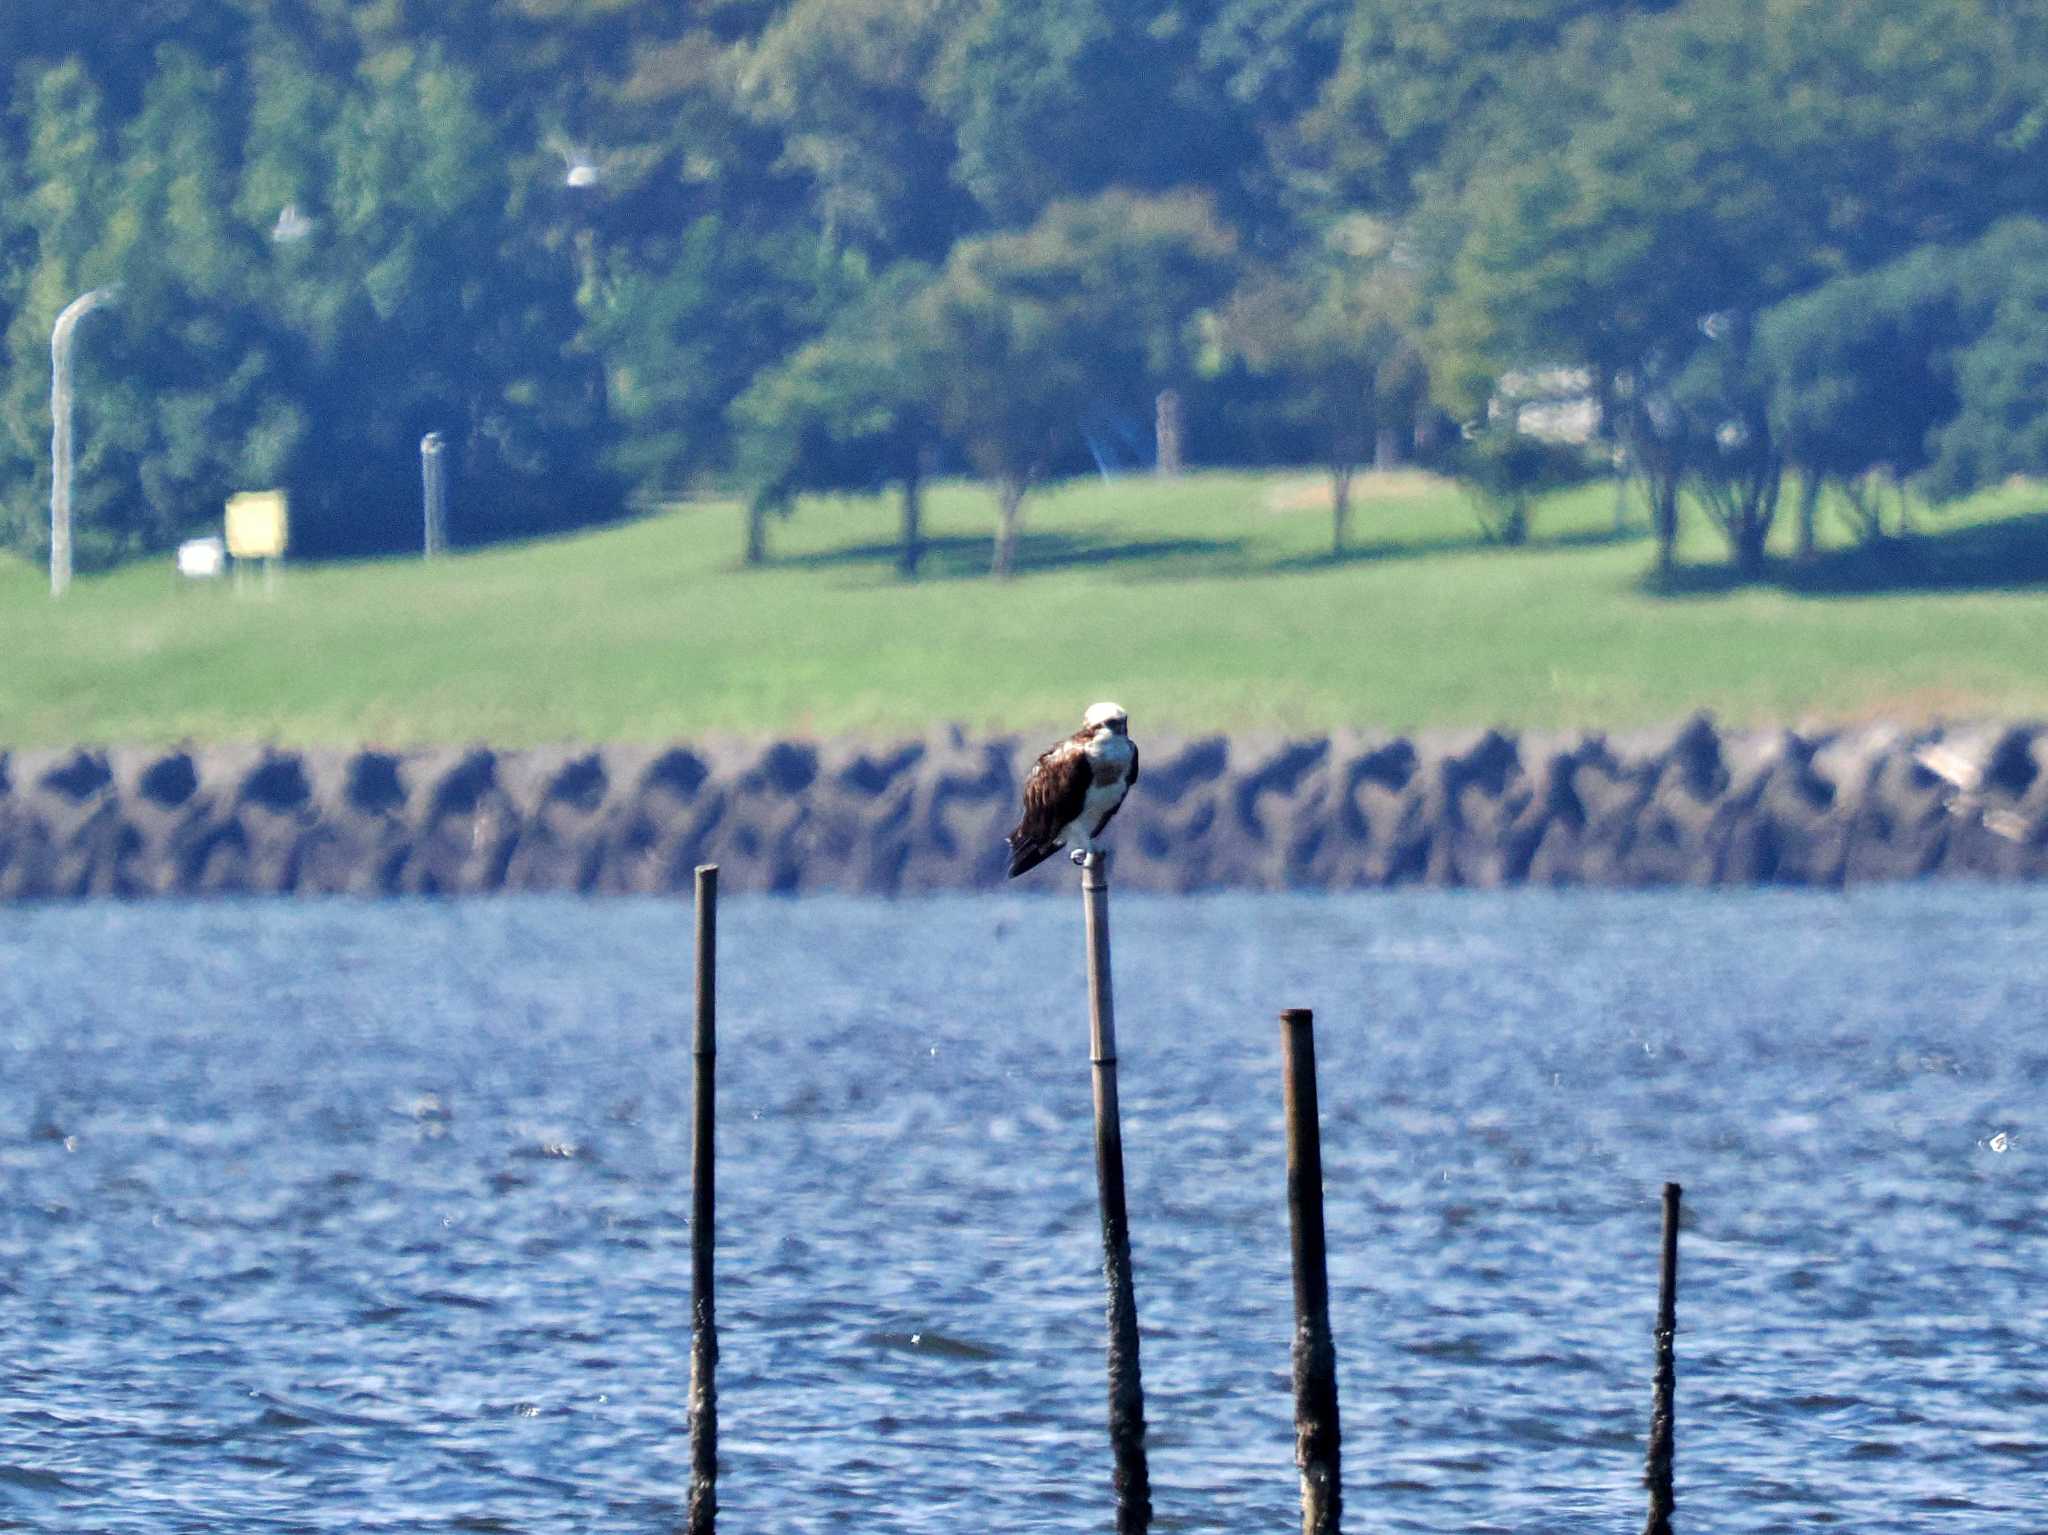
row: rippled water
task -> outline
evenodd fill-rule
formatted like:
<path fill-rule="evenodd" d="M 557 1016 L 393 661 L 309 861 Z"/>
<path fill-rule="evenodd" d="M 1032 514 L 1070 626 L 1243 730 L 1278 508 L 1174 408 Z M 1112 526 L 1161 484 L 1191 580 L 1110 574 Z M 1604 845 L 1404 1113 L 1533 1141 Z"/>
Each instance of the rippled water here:
<path fill-rule="evenodd" d="M 1276 1010 L 1316 1007 L 1350 1524 L 1354 1529 L 1535 1531 L 1639 1528 L 1660 1180 L 1687 1185 L 1678 1397 L 1680 1521 L 1693 1530 L 2018 1531 L 2048 1527 L 2048 891 L 1938 887 L 1847 894 L 1500 894 L 1119 900 L 1116 917 L 1123 1102 L 1158 1530 L 1282 1530 L 1295 1519 Z M 529 900 L 451 904 L 84 905 L 0 913 L 0 1528 L 60 1531 L 667 1530 L 681 1515 L 688 1330 L 688 912 L 668 904 Z M 1109 1527 L 1101 1301 L 1077 900 L 963 898 L 911 902 L 729 900 L 724 914 L 720 1143 L 723 1522 L 731 1531 L 1071 1531 Z"/>

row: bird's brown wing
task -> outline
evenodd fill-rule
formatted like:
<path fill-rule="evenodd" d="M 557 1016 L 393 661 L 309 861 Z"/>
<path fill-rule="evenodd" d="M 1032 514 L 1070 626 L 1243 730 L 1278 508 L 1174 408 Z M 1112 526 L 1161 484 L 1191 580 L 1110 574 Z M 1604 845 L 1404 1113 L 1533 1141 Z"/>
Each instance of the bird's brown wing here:
<path fill-rule="evenodd" d="M 1059 832 L 1084 810 L 1090 776 L 1087 759 L 1077 739 L 1069 739 L 1041 754 L 1023 789 L 1023 817 L 1007 840 L 1012 853 L 1007 872 L 1012 879 L 1041 863 L 1060 847 Z"/>

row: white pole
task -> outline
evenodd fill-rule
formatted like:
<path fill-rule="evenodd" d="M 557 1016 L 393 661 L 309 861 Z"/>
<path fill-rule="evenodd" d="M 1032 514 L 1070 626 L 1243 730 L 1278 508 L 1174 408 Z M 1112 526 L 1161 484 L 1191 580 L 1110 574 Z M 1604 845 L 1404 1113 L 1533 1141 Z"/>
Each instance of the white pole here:
<path fill-rule="evenodd" d="M 52 331 L 52 411 L 53 421 L 50 573 L 52 597 L 61 597 L 70 584 L 72 573 L 71 485 L 73 462 L 73 427 L 72 354 L 75 326 L 86 313 L 114 299 L 114 289 L 102 288 L 89 291 L 72 301 L 60 314 Z"/>
<path fill-rule="evenodd" d="M 423 436 L 420 444 L 423 478 L 423 557 L 431 559 L 445 553 L 447 501 L 443 435 L 436 430 Z"/>

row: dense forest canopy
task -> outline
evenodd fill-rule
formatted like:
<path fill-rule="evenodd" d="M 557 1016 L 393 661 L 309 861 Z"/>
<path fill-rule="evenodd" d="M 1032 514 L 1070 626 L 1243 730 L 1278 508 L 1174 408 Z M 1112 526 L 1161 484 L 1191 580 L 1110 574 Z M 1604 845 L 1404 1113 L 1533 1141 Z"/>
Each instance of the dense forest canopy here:
<path fill-rule="evenodd" d="M 1029 485 L 1078 467 L 1149 462 L 1157 396 L 1173 391 L 1195 462 L 1320 461 L 1335 476 L 1339 544 L 1348 475 L 1371 460 L 1431 454 L 1508 497 L 1568 468 L 1499 430 L 1503 378 L 1562 372 L 1599 402 L 1597 449 L 1640 480 L 1668 559 L 1680 515 L 1710 516 L 1739 568 L 1755 570 L 1787 483 L 1808 522 L 1821 487 L 1837 486 L 1884 531 L 1884 493 L 1950 495 L 2048 463 L 2048 20 L 2011 0 L 760 0 L 77 0 L 0 8 L 7 91 L 0 119 L 0 534 L 33 557 L 48 538 L 51 323 L 79 293 L 119 285 L 79 332 L 77 547 L 87 565 L 159 550 L 214 522 L 234 489 L 287 485 L 302 552 L 369 552 L 417 543 L 419 438 L 442 431 L 455 464 L 459 541 L 547 531 L 618 514 L 631 499 L 710 483 L 744 494 L 757 558 L 773 511 L 807 488 L 901 488 L 908 572 L 915 572 L 917 486 L 934 471 L 975 472 L 992 485 L 1000 571 Z"/>

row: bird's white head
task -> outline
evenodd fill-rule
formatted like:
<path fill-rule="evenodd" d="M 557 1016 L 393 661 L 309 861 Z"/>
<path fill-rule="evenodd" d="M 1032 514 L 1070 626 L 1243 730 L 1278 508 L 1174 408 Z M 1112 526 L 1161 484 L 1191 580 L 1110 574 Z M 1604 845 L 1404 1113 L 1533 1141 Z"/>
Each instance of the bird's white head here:
<path fill-rule="evenodd" d="M 1084 714 L 1083 729 L 1098 733 L 1105 730 L 1118 735 L 1128 734 L 1128 716 L 1123 707 L 1113 702 L 1104 701 L 1091 705 Z"/>

